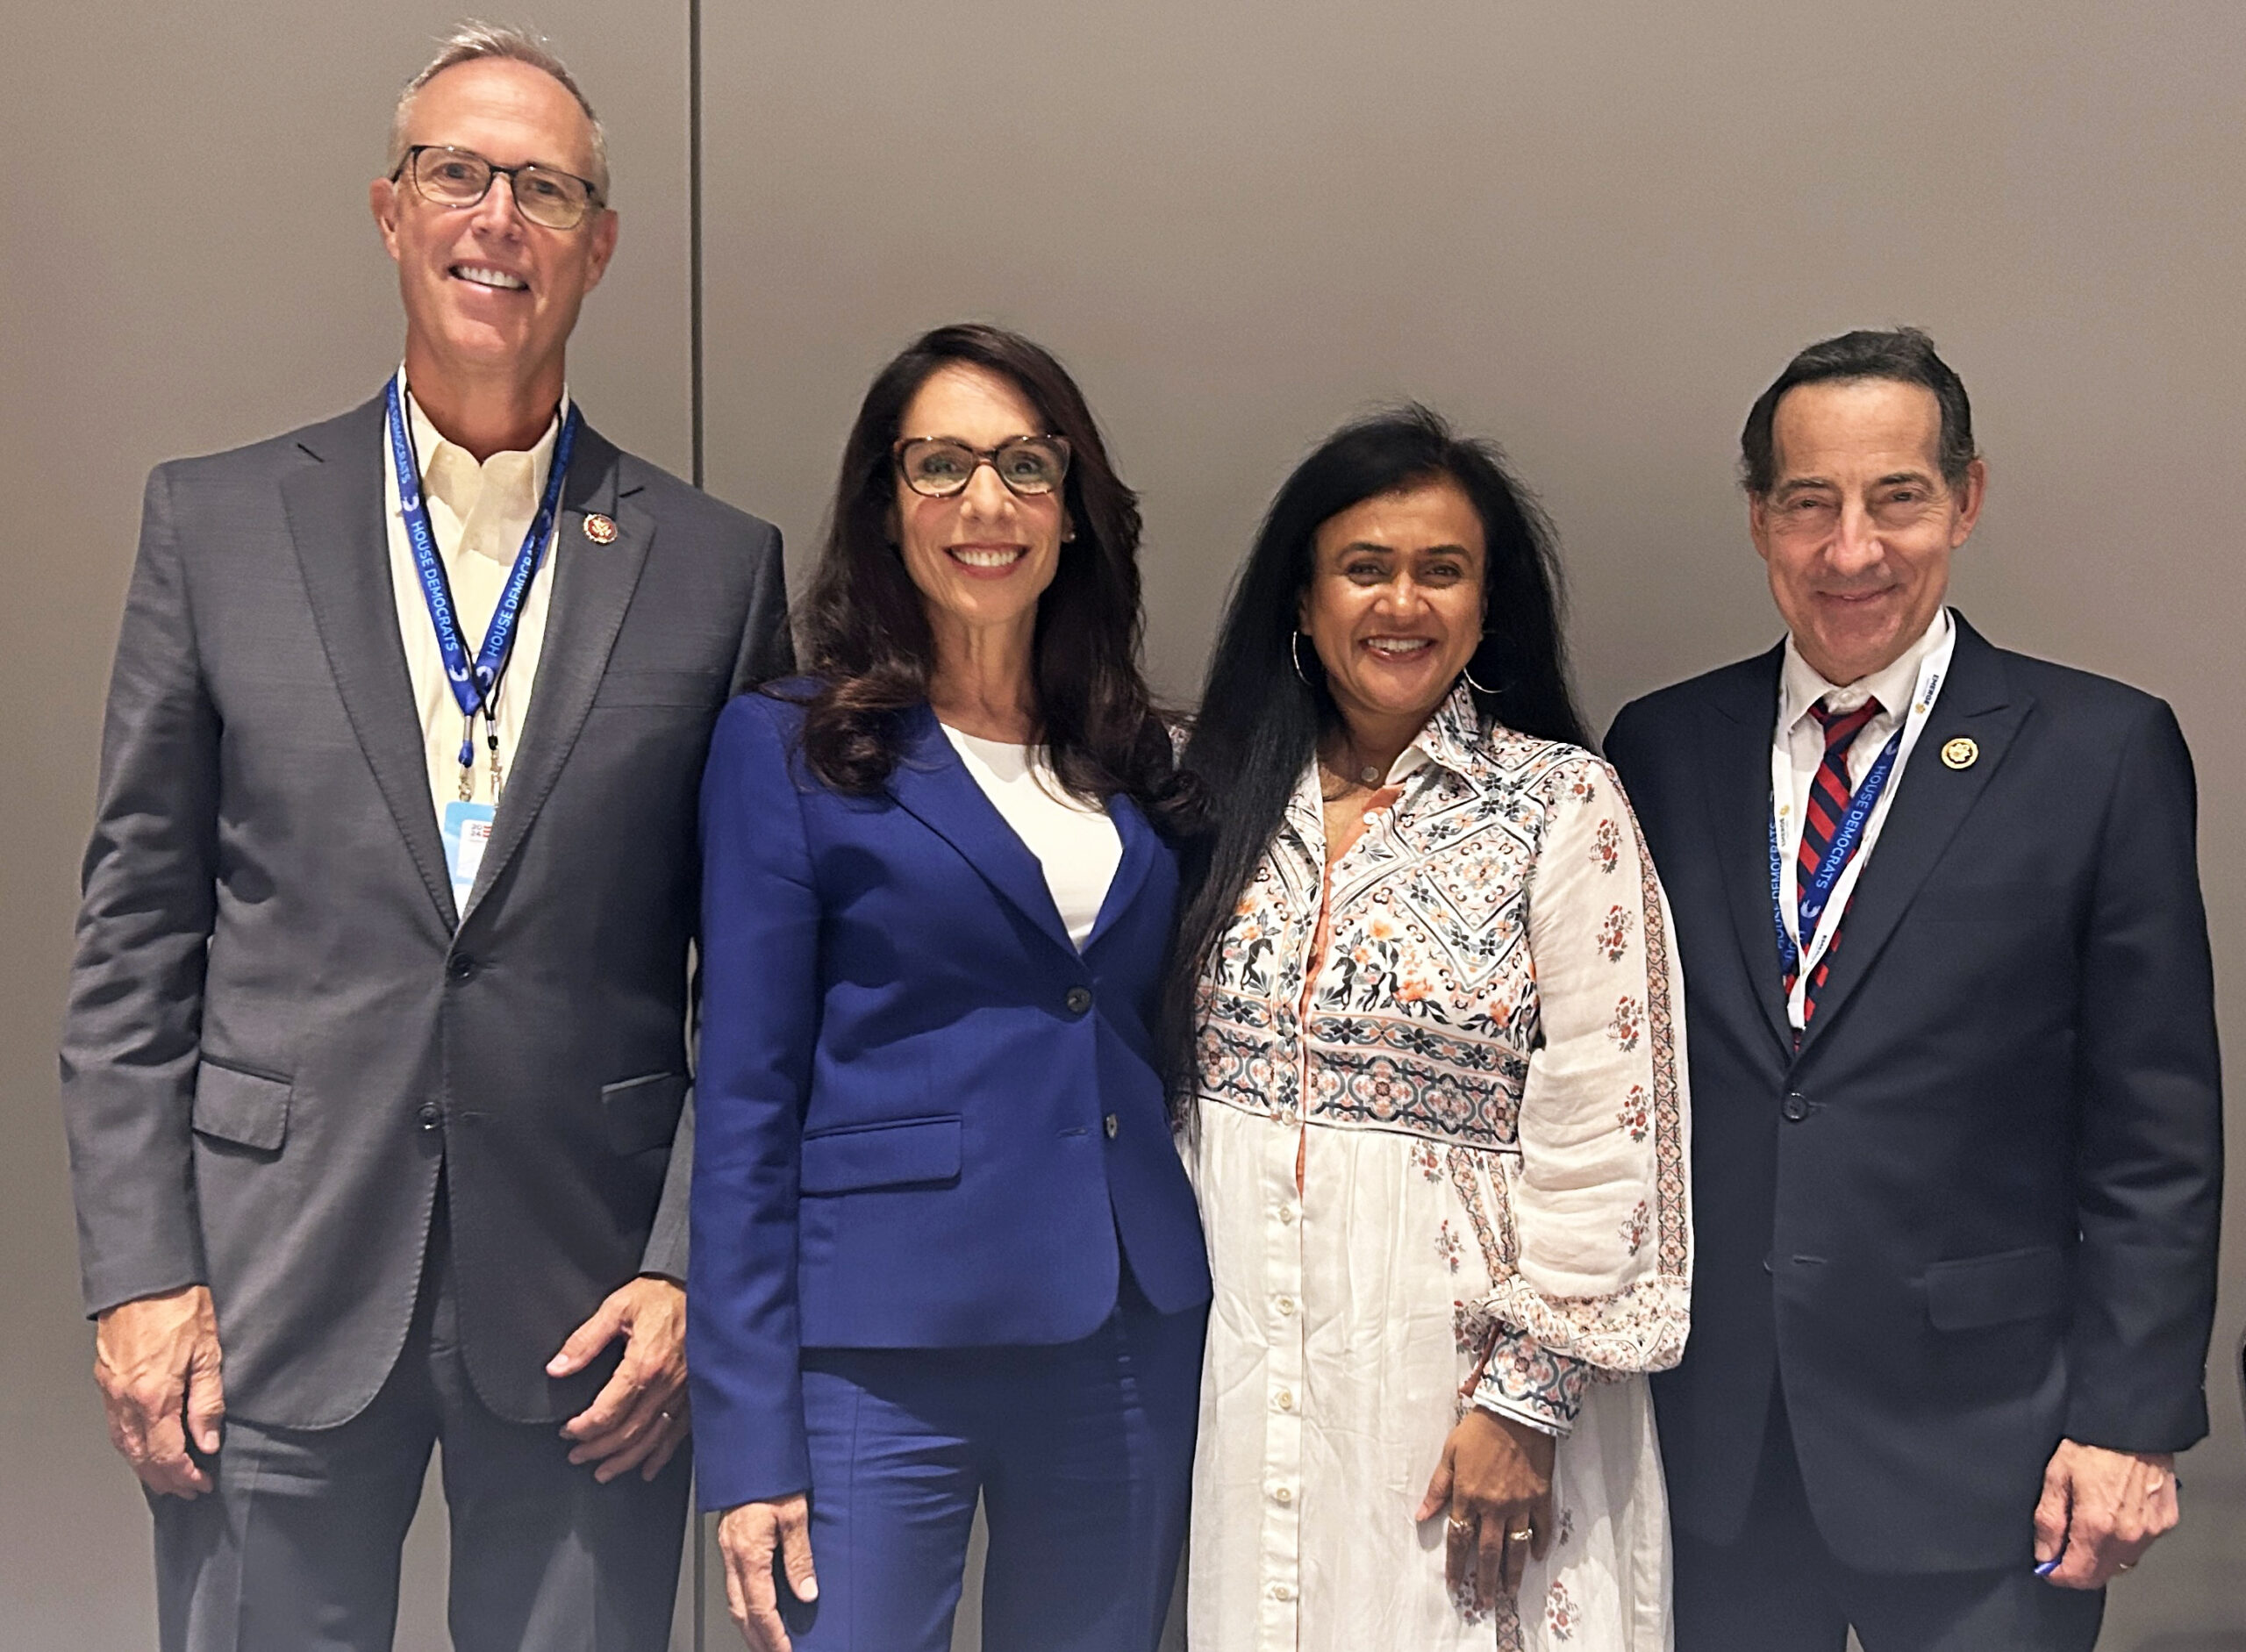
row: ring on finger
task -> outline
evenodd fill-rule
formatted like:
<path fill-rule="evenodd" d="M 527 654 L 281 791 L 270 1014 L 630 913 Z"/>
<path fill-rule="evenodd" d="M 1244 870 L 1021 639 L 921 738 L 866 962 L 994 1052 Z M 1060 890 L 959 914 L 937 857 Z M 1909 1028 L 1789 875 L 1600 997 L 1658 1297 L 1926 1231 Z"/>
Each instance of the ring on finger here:
<path fill-rule="evenodd" d="M 1509 1531 L 1506 1534 L 1508 1541 L 1527 1543 L 1533 1541 L 1534 1534 L 1533 1528 L 1525 1527 L 1520 1529 Z"/>
<path fill-rule="evenodd" d="M 1476 1529 L 1476 1522 L 1463 1520 L 1454 1515 L 1448 1517 L 1448 1527 L 1454 1532 L 1470 1532 Z"/>

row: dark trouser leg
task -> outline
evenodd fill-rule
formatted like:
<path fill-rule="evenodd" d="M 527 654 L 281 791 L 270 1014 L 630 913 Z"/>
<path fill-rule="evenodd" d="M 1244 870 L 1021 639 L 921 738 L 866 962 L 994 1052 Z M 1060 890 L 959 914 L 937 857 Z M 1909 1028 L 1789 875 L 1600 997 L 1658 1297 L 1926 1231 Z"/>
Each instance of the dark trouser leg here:
<path fill-rule="evenodd" d="M 2104 1593 L 2056 1588 L 2039 1578 L 2025 1563 L 2017 1568 L 1952 1574 L 1878 1574 L 1843 1570 L 1840 1591 L 1865 1652 L 2090 1652 L 2099 1635 Z"/>
<path fill-rule="evenodd" d="M 428 1294 L 426 1288 L 405 1347 L 382 1391 L 361 1415 L 333 1429 L 301 1430 L 270 1427 L 240 1417 L 225 1422 L 213 1491 L 192 1501 L 154 1495 L 160 1641 L 164 1652 L 388 1652 L 396 1626 L 402 1546 L 419 1499 L 438 1415 L 427 1380 Z"/>
<path fill-rule="evenodd" d="M 1198 1414 L 1205 1311 L 1159 1315 L 1126 1273 L 1118 1312 L 1099 1333 L 1082 1342 L 1049 1349 L 1012 1350 L 1015 1375 L 998 1386 L 981 1454 L 988 1463 L 984 1498 L 991 1541 L 985 1572 L 984 1644 L 987 1652 L 1153 1652 L 1159 1640 L 1184 1540 Z"/>
<path fill-rule="evenodd" d="M 811 1541 L 819 1593 L 814 1606 L 795 1607 L 780 1584 L 784 1619 L 798 1652 L 948 1652 L 979 1482 L 966 1432 L 982 1369 L 983 1350 L 806 1350 L 803 1362 L 804 1405 L 811 1464 Z"/>
<path fill-rule="evenodd" d="M 690 1452 L 683 1448 L 652 1483 L 633 1470 L 602 1485 L 594 1480 L 594 1465 L 572 1465 L 557 1423 L 517 1424 L 493 1416 L 475 1393 L 459 1347 L 454 1277 L 447 1260 L 437 1270 L 429 1367 L 440 1418 L 440 1455 L 451 1534 L 450 1628 L 456 1652 L 661 1652 L 669 1643 L 684 1538 Z"/>
<path fill-rule="evenodd" d="M 1803 1491 L 1783 1404 L 1774 1397 L 1746 1523 L 1735 1541 L 1718 1545 L 1679 1529 L 1673 1535 L 1676 1652 L 1842 1652 L 1849 1627 L 1838 1589 L 1838 1569 L 1818 1534 Z"/>

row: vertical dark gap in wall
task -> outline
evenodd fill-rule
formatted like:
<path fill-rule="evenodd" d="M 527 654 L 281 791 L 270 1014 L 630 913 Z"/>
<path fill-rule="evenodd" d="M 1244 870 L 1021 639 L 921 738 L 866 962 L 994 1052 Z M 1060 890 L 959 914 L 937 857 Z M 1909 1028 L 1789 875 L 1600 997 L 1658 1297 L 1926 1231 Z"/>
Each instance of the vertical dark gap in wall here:
<path fill-rule="evenodd" d="M 689 232 L 691 482 L 697 489 L 705 486 L 705 374 L 703 214 L 702 0 L 688 0 Z M 704 1652 L 698 1615 L 695 1652 Z"/>

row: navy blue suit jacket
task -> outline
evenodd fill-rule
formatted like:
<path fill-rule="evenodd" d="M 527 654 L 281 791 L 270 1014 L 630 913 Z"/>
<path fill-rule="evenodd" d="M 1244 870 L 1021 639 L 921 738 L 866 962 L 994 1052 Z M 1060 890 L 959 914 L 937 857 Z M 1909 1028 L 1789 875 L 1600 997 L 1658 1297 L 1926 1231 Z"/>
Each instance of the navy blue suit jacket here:
<path fill-rule="evenodd" d="M 755 693 L 734 699 L 719 721 L 704 787 L 703 1018 L 690 1258 L 689 1338 L 698 1483 L 705 1507 L 783 1496 L 808 1487 L 798 1372 L 803 1347 L 925 1348 L 1069 1342 L 1092 1334 L 1116 1308 L 1122 1260 L 1156 1310 L 1179 1312 L 1205 1302 L 1210 1288 L 1196 1205 L 1173 1142 L 1150 1030 L 1178 883 L 1173 853 L 1127 798 L 1109 805 L 1124 848 L 1120 864 L 1083 952 L 1070 942 L 1036 860 L 977 786 L 925 706 L 912 714 L 908 751 L 879 798 L 845 797 L 809 778 L 797 743 L 802 709 L 785 699 Z"/>
<path fill-rule="evenodd" d="M 1671 901 L 1685 979 L 1694 1129 L 1696 1237 L 1692 1339 L 1680 1367 L 1654 1380 L 1673 1516 L 1685 1531 L 1722 1542 L 1742 1529 L 1774 1381 L 1782 1381 L 1805 1485 L 1820 1531 L 1841 1559 L 1870 1570 L 1943 1571 L 2028 1564 L 2042 1471 L 2058 1440 L 2146 1452 L 2184 1448 L 2205 1434 L 2204 1369 L 2214 1293 L 2221 1174 L 2221 1105 L 2209 951 L 2195 866 L 2193 776 L 2179 728 L 2165 704 L 2117 683 L 1995 648 L 1961 620 L 1951 670 L 1848 911 L 1814 1019 L 1796 1052 L 1785 1018 L 1768 872 L 1770 761 L 1782 656 L 1772 650 L 1627 706 L 1606 737 Z M 1943 762 L 1943 747 L 1962 738 L 1976 753 L 1963 768 Z"/>

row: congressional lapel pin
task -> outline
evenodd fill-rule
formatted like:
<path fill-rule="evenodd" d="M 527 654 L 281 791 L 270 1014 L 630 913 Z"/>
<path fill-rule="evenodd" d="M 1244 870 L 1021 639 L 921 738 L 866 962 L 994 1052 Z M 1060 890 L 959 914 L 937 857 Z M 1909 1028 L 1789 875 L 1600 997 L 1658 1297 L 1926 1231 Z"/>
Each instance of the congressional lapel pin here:
<path fill-rule="evenodd" d="M 1969 737 L 1960 737 L 1949 740 L 1942 747 L 1941 759 L 1945 766 L 1953 770 L 1961 770 L 1970 768 L 1978 760 L 1979 749 L 1976 741 Z"/>
<path fill-rule="evenodd" d="M 583 526 L 586 537 L 596 544 L 609 545 L 617 539 L 619 531 L 616 523 L 605 514 L 590 513 L 584 517 Z"/>

